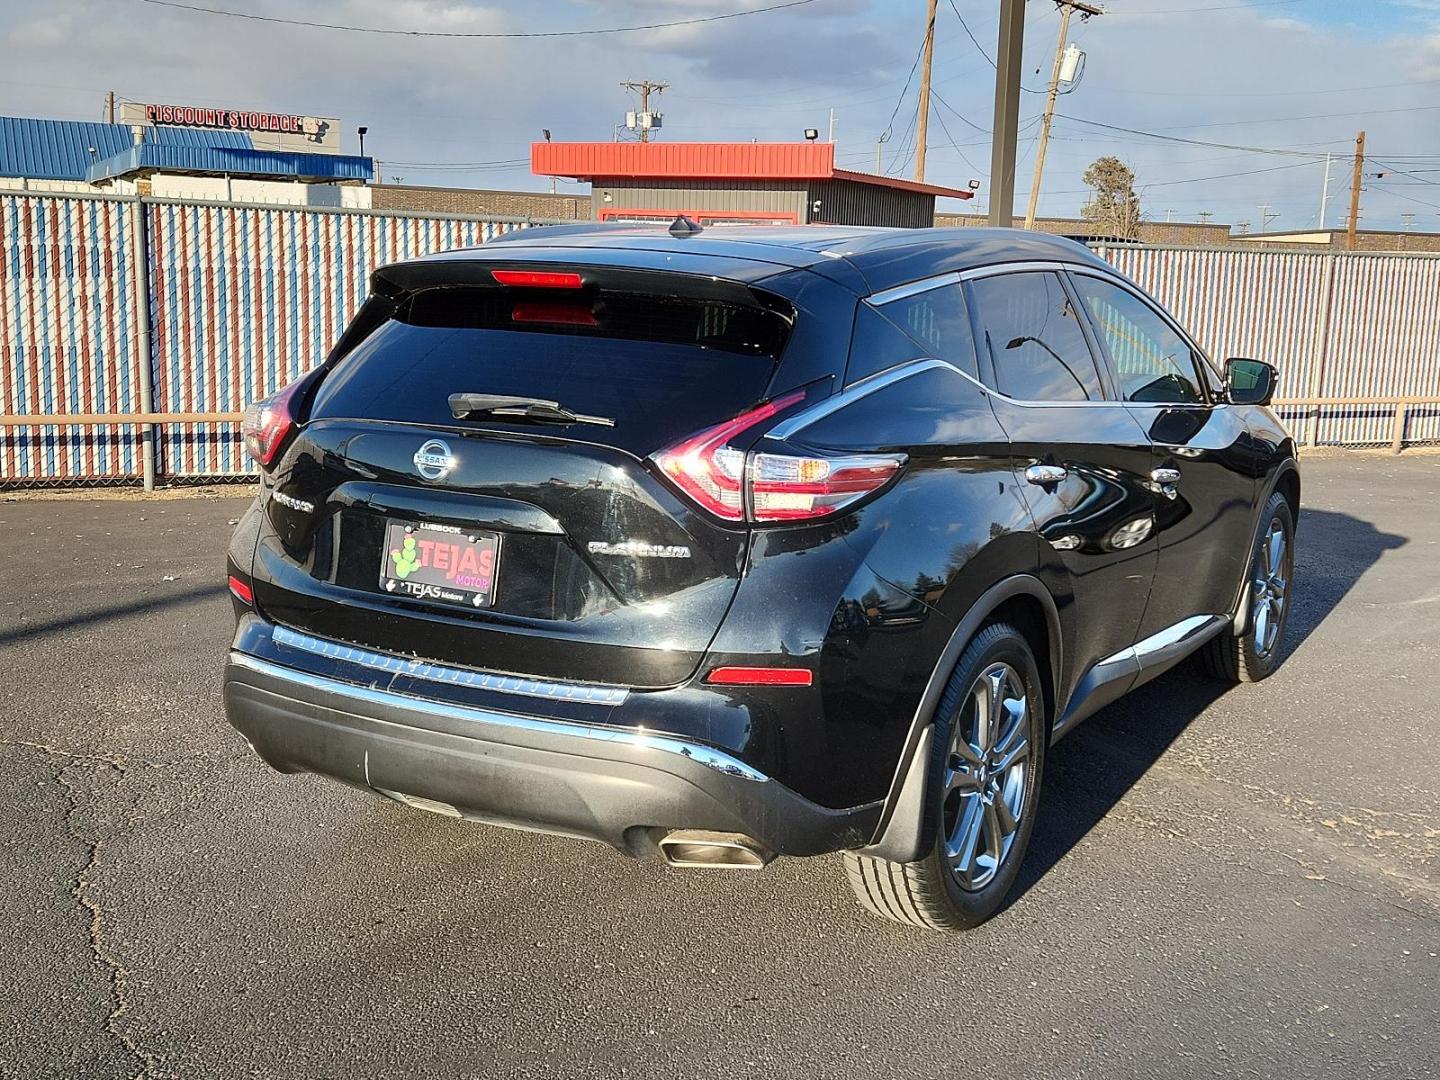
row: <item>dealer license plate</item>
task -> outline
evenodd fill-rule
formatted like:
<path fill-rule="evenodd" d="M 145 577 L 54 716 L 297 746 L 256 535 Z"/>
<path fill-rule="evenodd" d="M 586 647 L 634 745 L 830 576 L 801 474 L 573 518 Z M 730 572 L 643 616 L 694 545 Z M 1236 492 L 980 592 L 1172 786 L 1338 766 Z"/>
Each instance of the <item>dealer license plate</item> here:
<path fill-rule="evenodd" d="M 494 601 L 500 542 L 499 534 L 430 523 L 415 523 L 391 520 L 386 522 L 385 541 L 380 570 L 379 586 L 386 592 L 415 599 L 480 608 L 490 607 Z"/>

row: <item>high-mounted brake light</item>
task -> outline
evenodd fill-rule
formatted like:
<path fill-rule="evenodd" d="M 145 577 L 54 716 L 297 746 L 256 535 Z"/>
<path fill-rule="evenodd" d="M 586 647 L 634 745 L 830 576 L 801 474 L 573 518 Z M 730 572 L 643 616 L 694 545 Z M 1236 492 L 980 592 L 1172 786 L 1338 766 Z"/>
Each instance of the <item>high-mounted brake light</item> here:
<path fill-rule="evenodd" d="M 705 683 L 718 685 L 811 686 L 813 681 L 813 672 L 806 668 L 723 666 L 712 669 L 705 677 Z"/>
<path fill-rule="evenodd" d="M 733 438 L 803 399 L 802 391 L 769 402 L 728 422 L 704 431 L 656 455 L 653 459 L 665 476 L 705 510 L 728 521 L 766 523 L 795 522 L 818 519 L 833 514 L 888 483 L 905 463 L 904 455 L 868 454 L 832 457 L 753 452 L 747 454 L 726 444 Z"/>
<path fill-rule="evenodd" d="M 490 272 L 497 283 L 508 286 L 538 288 L 571 289 L 581 289 L 583 284 L 579 274 L 573 272 L 523 271 L 495 269 Z"/>
<path fill-rule="evenodd" d="M 293 399 L 300 385 L 298 381 L 290 384 L 271 396 L 248 406 L 243 415 L 242 434 L 248 452 L 263 467 L 268 467 L 295 426 Z"/>
<path fill-rule="evenodd" d="M 598 320 L 590 307 L 585 305 L 560 302 L 532 301 L 514 304 L 511 313 L 511 320 L 516 323 L 560 325 L 592 327 L 598 326 Z"/>

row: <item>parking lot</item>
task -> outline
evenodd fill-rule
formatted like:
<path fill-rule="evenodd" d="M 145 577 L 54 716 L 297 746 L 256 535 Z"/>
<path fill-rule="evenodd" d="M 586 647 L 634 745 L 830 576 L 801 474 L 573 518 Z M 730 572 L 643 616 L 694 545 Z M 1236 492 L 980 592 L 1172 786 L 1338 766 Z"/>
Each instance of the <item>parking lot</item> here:
<path fill-rule="evenodd" d="M 281 777 L 256 759 L 222 719 L 218 681 L 232 622 L 222 576 L 224 543 L 249 493 L 164 499 L 78 497 L 0 501 L 0 883 L 0 1074 L 7 1077 L 818 1076 L 1439 1076 L 1440 1064 L 1440 456 L 1308 456 L 1289 660 L 1270 682 L 1228 690 L 1175 671 L 1089 721 L 1051 756 L 1044 805 L 1017 902 L 981 930 L 954 938 L 906 930 L 865 915 L 853 902 L 837 858 L 777 861 L 761 874 L 667 870 L 583 842 L 506 832 L 420 813 L 310 777 Z"/>

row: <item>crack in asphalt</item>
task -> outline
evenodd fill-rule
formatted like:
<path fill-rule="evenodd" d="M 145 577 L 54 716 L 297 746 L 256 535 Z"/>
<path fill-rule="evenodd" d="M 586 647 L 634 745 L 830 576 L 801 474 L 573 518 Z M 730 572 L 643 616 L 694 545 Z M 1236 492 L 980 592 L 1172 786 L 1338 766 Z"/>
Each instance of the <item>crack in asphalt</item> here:
<path fill-rule="evenodd" d="M 72 782 L 68 774 L 71 769 L 82 766 L 112 769 L 124 777 L 128 759 L 118 755 L 74 753 L 43 744 L 0 739 L 0 745 L 32 750 L 44 754 L 55 766 L 54 779 L 65 793 L 67 804 L 64 813 L 65 830 L 86 851 L 86 863 L 76 872 L 68 893 L 88 918 L 88 942 L 92 958 L 106 970 L 110 990 L 111 1006 L 101 1028 L 140 1064 L 140 1070 L 132 1075 L 132 1080 L 152 1080 L 161 1057 L 144 1047 L 122 1028 L 121 1020 L 130 1013 L 130 972 L 108 946 L 105 932 L 104 909 L 94 896 L 92 875 L 97 871 L 104 840 L 88 836 L 75 826 L 75 816 L 80 808 L 79 793 L 84 789 Z"/>

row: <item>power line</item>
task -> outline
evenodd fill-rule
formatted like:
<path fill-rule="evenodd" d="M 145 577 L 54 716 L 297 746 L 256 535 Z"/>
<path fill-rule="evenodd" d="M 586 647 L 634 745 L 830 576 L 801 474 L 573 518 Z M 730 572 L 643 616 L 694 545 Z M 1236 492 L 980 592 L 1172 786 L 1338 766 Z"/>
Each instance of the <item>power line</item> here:
<path fill-rule="evenodd" d="M 1128 12 L 1114 12 L 1110 14 L 1133 17 L 1138 17 L 1154 15 L 1187 14 L 1220 11 L 1250 9 L 1263 7 L 1291 5 L 1297 3 L 1308 2 L 1308 0 L 1253 0 L 1253 2 L 1210 6 L 1173 8 Z"/>
<path fill-rule="evenodd" d="M 1202 97 L 1209 99 L 1220 97 L 1247 98 L 1266 97 L 1303 97 L 1315 95 L 1338 93 L 1349 93 L 1372 90 L 1428 86 L 1440 83 L 1440 79 L 1426 79 L 1390 84 L 1375 84 L 1363 86 L 1318 88 L 1305 90 L 1279 91 L 1230 92 L 1214 90 L 1180 91 L 1167 91 L 1145 88 L 1145 96 Z M 1120 93 L 1131 95 L 1135 93 L 1135 87 L 1115 87 L 1102 84 L 1088 84 L 1091 89 L 1107 93 Z"/>
<path fill-rule="evenodd" d="M 949 6 L 954 13 L 965 33 L 992 69 L 996 68 L 996 63 L 981 45 L 970 29 L 954 0 L 948 0 Z M 1043 92 L 1022 86 L 1019 87 L 1024 92 L 1036 94 Z"/>
<path fill-rule="evenodd" d="M 950 145 L 969 168 L 978 174 L 984 176 L 988 179 L 988 174 L 973 163 L 963 152 L 946 125 L 943 114 L 937 109 L 935 115 Z M 938 94 L 935 98 L 938 102 Z"/>
<path fill-rule="evenodd" d="M 1057 112 L 1055 115 L 1069 121 L 1107 130 L 1129 133 L 1167 142 L 1249 152 L 1304 157 L 1315 159 L 1323 158 L 1325 154 L 1280 148 L 1252 146 L 1186 138 L 1166 135 L 1155 132 L 1104 123 Z"/>
<path fill-rule="evenodd" d="M 1242 171 L 1139 185 L 1138 189 L 1142 193 L 1150 188 L 1176 186 L 1180 185 L 1268 173 L 1298 168 L 1318 163 L 1313 161 L 1306 161 L 1259 169 Z M 1089 194 L 1089 189 L 1078 189 L 1068 191 L 1052 192 L 1051 195 L 1072 194 Z"/>
<path fill-rule="evenodd" d="M 460 39 L 526 39 L 576 37 L 619 34 L 711 23 L 811 4 L 817 0 L 789 0 L 763 7 L 673 21 L 617 27 L 562 31 L 526 32 L 465 32 L 392 29 L 328 23 L 255 14 L 183 3 L 178 0 L 140 0 L 141 3 L 187 11 L 258 22 L 360 33 L 396 36 Z"/>
<path fill-rule="evenodd" d="M 892 131 L 894 121 L 904 100 L 919 65 L 925 44 L 925 37 L 923 36 L 905 83 L 884 129 L 881 134 L 881 142 L 885 140 Z"/>

